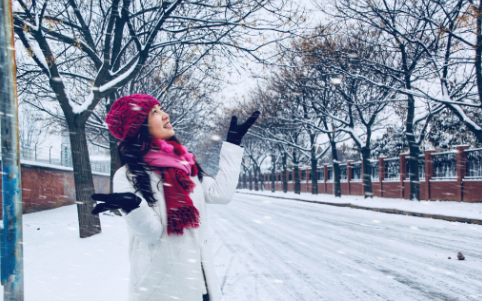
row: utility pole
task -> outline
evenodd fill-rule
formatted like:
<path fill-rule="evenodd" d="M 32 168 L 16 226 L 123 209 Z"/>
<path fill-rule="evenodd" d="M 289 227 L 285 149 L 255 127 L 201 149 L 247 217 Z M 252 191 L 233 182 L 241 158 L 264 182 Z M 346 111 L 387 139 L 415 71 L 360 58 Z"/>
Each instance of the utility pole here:
<path fill-rule="evenodd" d="M 24 301 L 23 251 L 22 242 L 22 202 L 20 169 L 19 150 L 18 109 L 16 71 L 12 7 L 11 0 L 0 0 L 0 89 L 1 96 L 0 101 L 2 168 L 3 228 L 1 240 L 1 283 L 4 287 L 4 301 Z"/>

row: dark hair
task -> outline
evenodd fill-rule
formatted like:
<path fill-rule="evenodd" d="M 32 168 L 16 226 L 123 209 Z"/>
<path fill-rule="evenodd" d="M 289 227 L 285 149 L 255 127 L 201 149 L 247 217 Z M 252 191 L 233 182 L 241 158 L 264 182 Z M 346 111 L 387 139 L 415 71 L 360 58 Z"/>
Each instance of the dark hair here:
<path fill-rule="evenodd" d="M 147 117 L 137 135 L 133 138 L 128 139 L 121 142 L 118 147 L 118 153 L 122 165 L 128 164 L 127 177 L 133 184 L 137 192 L 141 192 L 144 198 L 150 206 L 157 202 L 153 194 L 150 182 L 150 178 L 147 171 L 157 170 L 163 169 L 150 166 L 144 162 L 143 157 L 149 152 L 152 138 L 149 133 Z M 198 178 L 202 183 L 203 176 L 205 173 L 197 161 L 195 163 L 198 170 Z M 166 140 L 169 141 L 174 141 L 181 145 L 179 140 L 174 136 Z"/>

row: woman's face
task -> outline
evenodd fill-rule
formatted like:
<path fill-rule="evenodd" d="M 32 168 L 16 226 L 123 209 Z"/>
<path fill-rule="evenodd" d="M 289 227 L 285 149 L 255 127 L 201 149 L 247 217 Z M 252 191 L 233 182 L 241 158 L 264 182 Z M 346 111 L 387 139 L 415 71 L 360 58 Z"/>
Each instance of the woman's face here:
<path fill-rule="evenodd" d="M 152 137 L 156 139 L 168 139 L 172 137 L 175 133 L 170 123 L 169 115 L 162 110 L 161 109 L 160 105 L 155 105 L 151 110 L 148 116 L 148 122 L 149 132 Z"/>

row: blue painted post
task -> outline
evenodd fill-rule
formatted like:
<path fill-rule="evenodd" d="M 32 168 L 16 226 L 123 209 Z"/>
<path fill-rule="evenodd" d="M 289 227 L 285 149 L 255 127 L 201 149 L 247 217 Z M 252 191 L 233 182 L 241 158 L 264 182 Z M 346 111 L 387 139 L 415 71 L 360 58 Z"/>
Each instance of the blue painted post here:
<path fill-rule="evenodd" d="M 4 301 L 24 301 L 24 295 L 22 229 L 22 202 L 20 168 L 18 140 L 17 91 L 15 55 L 11 0 L 0 0 L 0 90 L 1 95 L 0 102 L 2 160 L 3 208 L 3 231 L 1 239 L 1 282 L 4 287 Z"/>

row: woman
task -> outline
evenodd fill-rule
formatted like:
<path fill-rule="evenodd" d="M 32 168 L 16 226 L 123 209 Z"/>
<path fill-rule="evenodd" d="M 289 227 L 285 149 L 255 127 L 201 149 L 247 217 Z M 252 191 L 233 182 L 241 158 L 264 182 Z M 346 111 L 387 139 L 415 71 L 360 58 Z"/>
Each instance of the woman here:
<path fill-rule="evenodd" d="M 243 136 L 260 115 L 257 111 L 243 124 L 237 126 L 237 118 L 233 115 L 227 139 L 223 144 L 220 156 L 219 171 L 215 179 L 206 176 L 195 160 L 193 155 L 175 138 L 168 114 L 164 112 L 156 99 L 147 95 L 136 94 L 119 98 L 112 106 L 106 120 L 112 135 L 122 141 L 119 145 L 119 153 L 123 166 L 115 173 L 113 181 L 113 194 L 96 194 L 91 197 L 95 200 L 104 202 L 96 205 L 93 214 L 112 209 L 119 209 L 127 223 L 129 235 L 129 253 L 131 266 L 130 277 L 130 300 L 143 301 L 183 300 L 188 301 L 219 300 L 221 295 L 217 282 L 211 253 L 205 203 L 226 204 L 231 200 L 237 184 L 243 150 L 239 145 Z"/>

